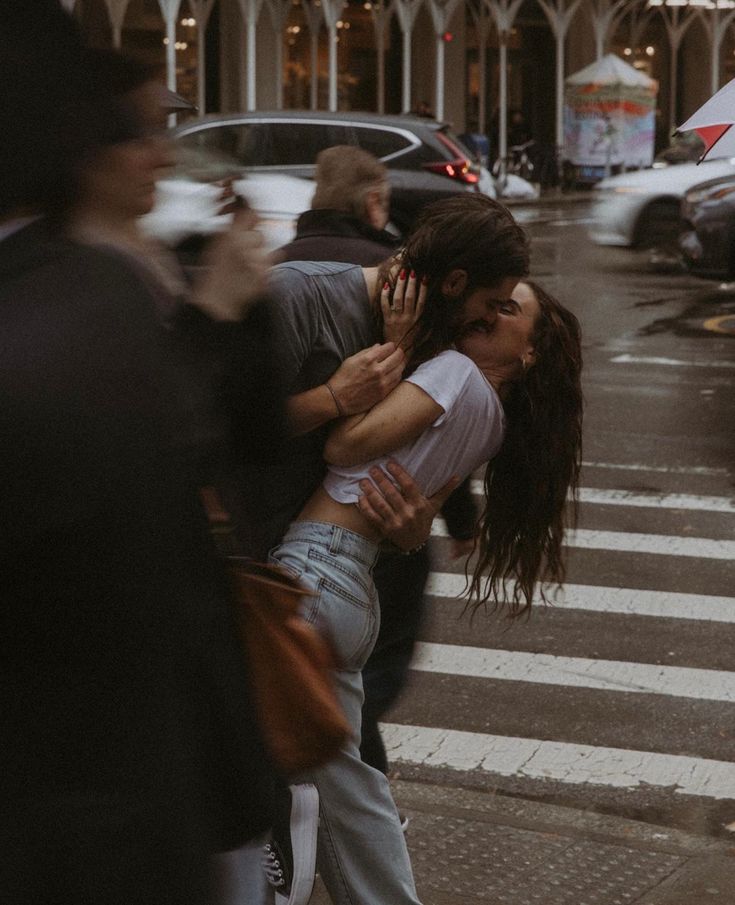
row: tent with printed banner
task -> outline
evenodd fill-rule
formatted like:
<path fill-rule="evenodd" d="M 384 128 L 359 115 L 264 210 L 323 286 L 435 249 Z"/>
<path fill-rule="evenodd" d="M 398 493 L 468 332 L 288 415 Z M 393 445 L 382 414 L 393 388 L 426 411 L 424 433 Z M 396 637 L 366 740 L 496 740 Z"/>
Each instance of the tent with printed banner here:
<path fill-rule="evenodd" d="M 566 79 L 564 119 L 564 159 L 581 169 L 593 172 L 599 178 L 615 170 L 648 166 L 653 162 L 657 82 L 633 67 L 614 54 L 609 54 Z"/>

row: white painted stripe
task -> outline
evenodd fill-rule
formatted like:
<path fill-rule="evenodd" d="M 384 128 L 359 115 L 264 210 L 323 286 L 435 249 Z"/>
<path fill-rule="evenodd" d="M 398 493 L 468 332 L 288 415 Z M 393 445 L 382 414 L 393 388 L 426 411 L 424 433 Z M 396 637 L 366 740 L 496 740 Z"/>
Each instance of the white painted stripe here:
<path fill-rule="evenodd" d="M 726 468 L 715 468 L 703 466 L 654 466 L 641 463 L 608 463 L 592 461 L 583 461 L 582 465 L 586 468 L 591 468 L 613 470 L 621 470 L 640 471 L 658 473 L 681 474 L 710 476 L 729 475 L 730 471 Z"/>
<path fill-rule="evenodd" d="M 568 533 L 565 538 L 565 545 L 572 548 L 606 550 L 616 552 L 625 552 L 725 560 L 735 560 L 735 541 L 665 535 L 581 529 Z M 431 532 L 433 536 L 444 537 L 448 536 L 446 526 L 441 519 L 435 519 Z"/>
<path fill-rule="evenodd" d="M 568 584 L 555 594 L 549 590 L 550 606 L 555 609 L 578 609 L 597 612 L 666 618 L 691 619 L 735 624 L 735 598 L 612 587 Z M 466 583 L 464 574 L 435 572 L 429 575 L 425 593 L 435 596 L 449 598 L 460 598 L 466 594 Z"/>
<path fill-rule="evenodd" d="M 646 356 L 635 356 L 628 354 L 622 354 L 609 359 L 613 363 L 656 365 L 679 367 L 691 367 L 726 368 L 730 369 L 735 368 L 735 361 L 706 359 L 698 360 L 681 360 L 664 357 Z"/>
<path fill-rule="evenodd" d="M 489 774 L 551 780 L 572 784 L 590 784 L 630 789 L 646 785 L 674 788 L 677 794 L 700 796 L 716 799 L 731 799 L 735 788 L 735 764 L 713 760 L 615 748 L 610 748 L 397 724 L 381 724 L 381 730 L 390 761 L 461 770 L 478 770 Z"/>
<path fill-rule="evenodd" d="M 524 652 L 422 642 L 417 645 L 411 668 L 418 671 L 468 677 L 623 692 L 647 694 L 735 703 L 735 673 L 726 671 L 557 656 Z"/>
<path fill-rule="evenodd" d="M 727 497 L 704 495 L 653 493 L 639 493 L 621 490 L 592 488 L 583 487 L 579 489 L 579 502 L 590 504 L 622 506 L 715 512 L 735 513 L 735 500 Z M 482 480 L 475 480 L 470 483 L 473 494 L 481 495 L 485 492 Z"/>

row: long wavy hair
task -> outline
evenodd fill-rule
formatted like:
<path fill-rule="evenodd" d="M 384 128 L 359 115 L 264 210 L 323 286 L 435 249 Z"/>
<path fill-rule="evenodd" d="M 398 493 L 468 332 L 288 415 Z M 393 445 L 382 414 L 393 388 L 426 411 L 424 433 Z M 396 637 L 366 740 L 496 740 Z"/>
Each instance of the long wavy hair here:
<path fill-rule="evenodd" d="M 465 301 L 475 288 L 494 287 L 509 277 L 520 279 L 529 272 L 529 241 L 524 231 L 515 221 L 506 207 L 484 195 L 466 193 L 426 205 L 402 248 L 379 268 L 378 287 L 387 283 L 394 287 L 400 270 L 413 271 L 427 281 L 427 296 L 424 312 L 407 337 L 410 348 L 405 377 L 411 374 L 418 366 L 451 346 L 456 337 Z M 467 275 L 467 284 L 463 292 L 455 297 L 445 296 L 442 287 L 447 276 L 454 270 L 463 270 Z M 382 333 L 382 315 L 376 298 L 373 309 Z"/>
<path fill-rule="evenodd" d="M 535 363 L 510 384 L 503 402 L 506 419 L 506 433 L 500 452 L 488 465 L 485 478 L 486 507 L 480 521 L 477 545 L 478 558 L 470 584 L 469 605 L 474 611 L 484 604 L 506 607 L 510 617 L 529 611 L 538 581 L 562 584 L 566 576 L 562 550 L 565 528 L 576 525 L 576 496 L 581 464 L 583 399 L 581 384 L 581 331 L 577 318 L 537 284 L 525 279 L 541 307 L 532 334 Z M 545 591 L 540 588 L 540 598 L 546 600 Z"/>

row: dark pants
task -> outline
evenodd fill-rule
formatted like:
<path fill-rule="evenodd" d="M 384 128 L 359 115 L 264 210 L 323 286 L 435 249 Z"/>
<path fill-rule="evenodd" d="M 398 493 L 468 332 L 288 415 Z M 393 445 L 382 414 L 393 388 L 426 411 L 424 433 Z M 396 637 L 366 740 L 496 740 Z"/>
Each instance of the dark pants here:
<path fill-rule="evenodd" d="M 425 611 L 424 592 L 430 569 L 429 551 L 424 548 L 414 554 L 380 553 L 373 575 L 380 602 L 381 622 L 378 641 L 362 672 L 365 697 L 362 714 L 362 741 L 360 749 L 362 760 L 385 774 L 388 768 L 386 753 L 377 724 L 395 701 L 406 683 L 409 668 Z M 471 482 L 469 476 L 450 496 L 441 509 L 450 536 L 459 539 L 473 538 L 478 513 L 471 492 Z"/>
<path fill-rule="evenodd" d="M 424 590 L 430 567 L 428 550 L 424 549 L 410 555 L 381 553 L 374 569 L 374 579 L 380 600 L 381 622 L 379 636 L 374 649 L 362 672 L 365 697 L 362 714 L 362 739 L 360 751 L 363 761 L 384 773 L 388 770 L 387 757 L 378 726 L 379 721 L 395 701 L 406 682 L 409 668 L 424 612 Z"/>

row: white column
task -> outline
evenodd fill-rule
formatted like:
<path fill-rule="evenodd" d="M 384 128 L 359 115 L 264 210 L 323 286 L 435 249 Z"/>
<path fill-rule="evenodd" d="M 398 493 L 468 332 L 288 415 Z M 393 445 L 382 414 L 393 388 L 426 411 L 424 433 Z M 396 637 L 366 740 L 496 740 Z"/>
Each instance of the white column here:
<path fill-rule="evenodd" d="M 167 85 L 172 91 L 176 91 L 177 84 L 176 75 L 176 26 L 181 0 L 159 0 L 159 5 L 164 19 L 167 42 L 166 47 L 166 77 Z M 175 123 L 175 116 L 170 118 Z"/>
<path fill-rule="evenodd" d="M 402 112 L 407 113 L 411 111 L 411 51 L 412 33 L 418 11 L 423 0 L 394 0 L 394 4 L 402 34 Z"/>
<path fill-rule="evenodd" d="M 713 10 L 701 9 L 699 12 L 709 40 L 711 56 L 710 77 L 710 89 L 712 94 L 716 93 L 720 86 L 721 62 L 721 53 L 722 43 L 735 16 L 735 10 L 724 11 L 718 8 Z"/>
<path fill-rule="evenodd" d="M 508 103 L 507 80 L 508 73 L 507 52 L 509 30 L 498 34 L 499 46 L 499 98 L 498 121 L 498 155 L 500 162 L 500 175 L 503 180 L 506 172 L 506 160 L 508 152 L 507 137 L 507 125 Z"/>
<path fill-rule="evenodd" d="M 498 156 L 501 168 L 501 180 L 505 174 L 505 159 L 507 155 L 507 114 L 508 110 L 507 87 L 507 47 L 508 37 L 523 0 L 485 0 L 488 9 L 494 21 L 498 35 L 499 43 L 499 99 L 498 122 Z"/>
<path fill-rule="evenodd" d="M 116 49 L 120 49 L 122 44 L 122 31 L 126 12 L 129 4 L 129 0 L 105 0 L 111 27 L 113 45 Z"/>
<path fill-rule="evenodd" d="M 246 31 L 246 110 L 250 112 L 256 110 L 256 34 L 257 22 L 262 6 L 263 0 L 239 0 Z"/>
<path fill-rule="evenodd" d="M 565 41 L 569 26 L 580 5 L 581 0 L 537 0 L 546 15 L 556 40 L 556 76 L 555 137 L 557 150 L 562 149 L 564 140 L 563 121 L 564 89 L 565 63 Z"/>
<path fill-rule="evenodd" d="M 318 65 L 318 47 L 319 37 L 322 21 L 322 13 L 320 7 L 314 6 L 310 0 L 302 0 L 302 6 L 310 34 L 310 108 L 315 111 L 318 107 L 318 84 L 319 80 Z"/>
<path fill-rule="evenodd" d="M 311 44 L 310 43 L 311 58 L 310 62 L 311 68 L 310 91 L 310 106 L 312 110 L 318 110 L 318 98 L 319 78 L 318 57 L 319 26 L 317 26 L 316 30 L 312 31 L 310 36 Z"/>
<path fill-rule="evenodd" d="M 435 33 L 435 115 L 438 120 L 444 120 L 445 71 L 445 44 L 443 36 L 448 29 L 449 23 L 459 0 L 427 0 Z"/>
<path fill-rule="evenodd" d="M 487 132 L 487 115 L 486 106 L 487 84 L 487 40 L 489 28 L 489 20 L 486 5 L 482 3 L 476 13 L 475 19 L 478 47 L 478 131 L 481 135 Z"/>
<path fill-rule="evenodd" d="M 343 0 L 321 0 L 322 8 L 328 36 L 328 59 L 329 63 L 328 78 L 328 109 L 333 112 L 337 111 L 338 105 L 337 78 L 337 29 L 336 24 L 340 17 L 344 4 Z"/>
<path fill-rule="evenodd" d="M 670 46 L 670 87 L 669 110 L 669 131 L 673 132 L 677 125 L 676 106 L 677 84 L 678 80 L 677 73 L 678 52 L 685 33 L 692 23 L 697 12 L 695 7 L 670 7 L 663 4 L 657 7 L 659 13 L 663 18 Z"/>
<path fill-rule="evenodd" d="M 600 60 L 604 55 L 610 38 L 623 10 L 629 5 L 629 0 L 587 0 L 586 9 L 590 18 L 594 34 L 596 59 Z"/>
<path fill-rule="evenodd" d="M 280 110 L 283 106 L 283 51 L 284 31 L 290 6 L 290 0 L 267 0 L 270 17 L 275 39 L 275 57 L 274 61 L 276 97 L 276 109 Z"/>
<path fill-rule="evenodd" d="M 203 115 L 206 111 L 206 49 L 205 44 L 207 24 L 214 4 L 214 0 L 189 0 L 189 8 L 196 21 L 197 37 L 197 100 L 198 114 Z"/>
<path fill-rule="evenodd" d="M 381 2 L 374 2 L 371 8 L 371 15 L 373 23 L 376 43 L 376 104 L 378 113 L 383 114 L 385 110 L 385 34 L 392 11 L 390 4 L 386 5 Z"/>

